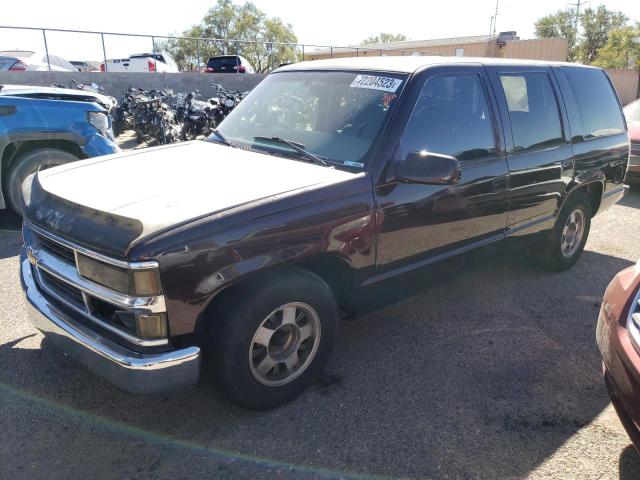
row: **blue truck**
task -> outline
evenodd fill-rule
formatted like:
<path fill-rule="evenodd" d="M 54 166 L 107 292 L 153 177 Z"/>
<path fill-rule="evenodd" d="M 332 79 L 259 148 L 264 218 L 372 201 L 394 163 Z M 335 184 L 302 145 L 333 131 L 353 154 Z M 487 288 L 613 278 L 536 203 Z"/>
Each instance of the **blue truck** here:
<path fill-rule="evenodd" d="M 0 209 L 11 208 L 21 214 L 29 197 L 29 188 L 23 188 L 24 180 L 38 170 L 81 159 L 120 152 L 114 140 L 110 112 L 115 106 L 115 100 L 111 97 L 87 91 L 60 88 L 14 85 L 0 85 Z"/>

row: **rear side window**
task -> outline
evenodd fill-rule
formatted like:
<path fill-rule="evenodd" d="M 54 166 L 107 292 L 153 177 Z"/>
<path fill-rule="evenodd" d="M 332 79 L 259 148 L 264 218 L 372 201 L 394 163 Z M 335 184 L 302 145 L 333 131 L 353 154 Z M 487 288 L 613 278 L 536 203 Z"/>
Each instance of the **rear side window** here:
<path fill-rule="evenodd" d="M 404 159 L 410 153 L 423 151 L 454 156 L 460 160 L 468 160 L 485 156 L 495 153 L 495 140 L 491 115 L 480 77 L 475 75 L 446 75 L 430 78 L 425 85 L 415 106 L 400 143 L 400 158 Z"/>
<path fill-rule="evenodd" d="M 573 136 L 583 140 L 616 134 L 623 133 L 625 128 L 621 111 L 615 94 L 610 83 L 602 70 L 587 68 L 564 68 L 563 70 L 574 98 L 578 118 L 574 118 L 575 114 L 571 115 L 571 109 L 569 109 L 572 132 Z"/>
<path fill-rule="evenodd" d="M 547 73 L 537 72 L 501 74 L 500 78 L 508 108 L 515 151 L 546 147 L 563 142 L 563 137 L 557 101 Z"/>

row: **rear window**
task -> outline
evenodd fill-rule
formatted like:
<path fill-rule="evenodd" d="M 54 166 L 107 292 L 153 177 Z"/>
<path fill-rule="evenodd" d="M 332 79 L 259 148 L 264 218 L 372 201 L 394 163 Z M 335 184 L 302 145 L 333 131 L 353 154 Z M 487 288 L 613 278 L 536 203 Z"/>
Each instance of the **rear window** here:
<path fill-rule="evenodd" d="M 574 98 L 577 115 L 569 110 L 573 137 L 584 140 L 622 133 L 626 130 L 616 95 L 610 83 L 602 70 L 582 68 L 564 68 L 564 72 L 572 92 Z"/>
<path fill-rule="evenodd" d="M 0 70 L 9 68 L 15 63 L 16 59 L 12 58 L 0 58 Z"/>
<path fill-rule="evenodd" d="M 227 56 L 225 57 L 218 57 L 210 58 L 207 63 L 207 67 L 214 68 L 218 68 L 225 67 L 225 68 L 237 66 L 242 64 L 240 58 L 236 56 Z"/>
<path fill-rule="evenodd" d="M 164 57 L 160 54 L 156 54 L 155 56 L 151 54 L 142 54 L 140 55 L 133 55 L 129 58 L 131 59 L 148 58 L 154 58 L 158 61 L 165 63 L 165 61 Z"/>

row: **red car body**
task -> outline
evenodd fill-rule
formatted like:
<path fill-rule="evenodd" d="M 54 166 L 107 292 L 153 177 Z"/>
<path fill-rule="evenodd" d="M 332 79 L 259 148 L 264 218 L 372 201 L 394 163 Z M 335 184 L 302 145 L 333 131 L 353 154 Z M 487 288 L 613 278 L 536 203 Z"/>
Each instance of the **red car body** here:
<path fill-rule="evenodd" d="M 597 331 L 597 341 L 603 360 L 603 370 L 605 383 L 610 397 L 619 417 L 636 448 L 640 453 L 640 263 L 618 273 L 606 289 L 598 320 Z"/>

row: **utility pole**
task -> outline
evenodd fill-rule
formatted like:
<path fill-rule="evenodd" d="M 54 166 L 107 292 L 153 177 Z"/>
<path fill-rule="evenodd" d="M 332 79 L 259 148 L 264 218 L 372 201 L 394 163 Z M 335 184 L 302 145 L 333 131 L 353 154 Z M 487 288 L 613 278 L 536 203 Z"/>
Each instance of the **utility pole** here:
<path fill-rule="evenodd" d="M 579 17 L 580 13 L 580 9 L 581 5 L 584 5 L 590 3 L 590 1 L 586 1 L 578 0 L 577 1 L 576 3 L 569 3 L 569 6 L 575 6 L 576 8 L 574 27 L 575 35 L 577 39 L 578 33 Z"/>
<path fill-rule="evenodd" d="M 496 0 L 495 13 L 494 12 L 493 23 L 493 35 L 497 34 L 496 33 L 496 27 L 498 12 L 498 1 L 500 0 Z M 577 0 L 579 1 L 581 0 Z"/>

